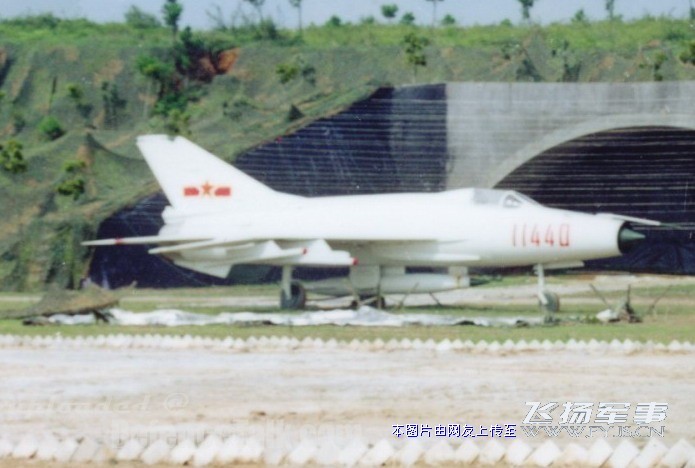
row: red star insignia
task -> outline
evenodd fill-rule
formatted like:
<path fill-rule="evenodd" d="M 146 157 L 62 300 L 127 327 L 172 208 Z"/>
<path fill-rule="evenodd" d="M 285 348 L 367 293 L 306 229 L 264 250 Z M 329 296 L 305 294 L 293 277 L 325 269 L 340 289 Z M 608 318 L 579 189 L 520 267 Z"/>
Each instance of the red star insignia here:
<path fill-rule="evenodd" d="M 210 183 L 206 181 L 204 185 L 201 186 L 202 190 L 202 194 L 205 196 L 211 196 L 213 187 Z"/>

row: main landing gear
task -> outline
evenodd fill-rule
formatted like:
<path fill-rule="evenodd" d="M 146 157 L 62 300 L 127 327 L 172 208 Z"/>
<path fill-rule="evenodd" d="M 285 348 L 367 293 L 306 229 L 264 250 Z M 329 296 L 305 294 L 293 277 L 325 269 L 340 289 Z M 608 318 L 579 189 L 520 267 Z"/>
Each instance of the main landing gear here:
<path fill-rule="evenodd" d="M 280 305 L 281 309 L 292 310 L 299 310 L 304 308 L 306 304 L 306 292 L 303 286 L 298 282 L 292 282 L 292 266 L 282 266 L 282 274 L 280 300 Z"/>
<path fill-rule="evenodd" d="M 544 268 L 542 264 L 538 264 L 535 269 L 538 276 L 538 296 L 540 308 L 549 315 L 558 312 L 560 309 L 560 300 L 558 295 L 545 289 L 545 283 Z"/>

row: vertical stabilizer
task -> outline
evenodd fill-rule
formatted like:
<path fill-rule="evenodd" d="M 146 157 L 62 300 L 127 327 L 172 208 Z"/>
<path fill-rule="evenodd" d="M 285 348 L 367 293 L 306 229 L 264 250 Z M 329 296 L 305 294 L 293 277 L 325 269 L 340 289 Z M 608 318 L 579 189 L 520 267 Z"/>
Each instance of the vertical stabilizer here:
<path fill-rule="evenodd" d="M 138 137 L 137 145 L 172 206 L 178 211 L 203 212 L 232 208 L 237 204 L 252 202 L 257 203 L 279 196 L 279 194 L 260 182 L 247 175 L 200 147 L 180 136 L 174 138 L 166 135 L 147 135 Z"/>

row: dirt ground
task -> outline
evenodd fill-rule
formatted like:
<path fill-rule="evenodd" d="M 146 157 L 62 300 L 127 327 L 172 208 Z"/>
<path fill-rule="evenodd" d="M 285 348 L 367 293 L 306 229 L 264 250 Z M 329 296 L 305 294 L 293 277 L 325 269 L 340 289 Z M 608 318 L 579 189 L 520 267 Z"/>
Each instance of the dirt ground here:
<path fill-rule="evenodd" d="M 305 350 L 244 353 L 203 350 L 102 349 L 39 349 L 11 348 L 0 351 L 0 434 L 13 439 L 19 435 L 49 432 L 57 435 L 91 436 L 116 445 L 130 438 L 179 440 L 186 437 L 201 441 L 210 433 L 254 438 L 270 449 L 293 446 L 303 439 L 332 439 L 341 446 L 357 438 L 369 444 L 385 438 L 397 446 L 406 442 L 391 435 L 395 424 L 445 425 L 452 424 L 490 425 L 521 424 L 528 410 L 526 401 L 555 402 L 625 402 L 633 405 L 643 402 L 668 402 L 665 443 L 671 444 L 683 437 L 692 442 L 695 435 L 695 360 L 690 353 L 664 355 L 640 354 L 632 355 L 561 352 L 533 353 L 499 356 L 450 352 L 414 351 L 375 352 L 340 350 Z M 595 442 L 595 438 L 580 440 L 585 447 Z M 433 437 L 421 439 L 424 445 L 438 441 Z M 530 442 L 537 446 L 547 438 L 538 438 Z M 614 447 L 620 439 L 608 440 Z"/>

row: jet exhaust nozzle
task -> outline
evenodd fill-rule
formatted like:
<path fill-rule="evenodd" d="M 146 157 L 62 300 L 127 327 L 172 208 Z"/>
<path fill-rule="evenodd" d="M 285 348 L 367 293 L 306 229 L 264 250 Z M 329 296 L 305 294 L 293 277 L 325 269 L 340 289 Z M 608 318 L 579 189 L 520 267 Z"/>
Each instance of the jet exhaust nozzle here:
<path fill-rule="evenodd" d="M 618 236 L 618 246 L 621 253 L 623 254 L 627 253 L 631 251 L 640 243 L 645 239 L 645 235 L 642 234 L 631 229 L 629 225 L 624 225 L 620 230 Z"/>

